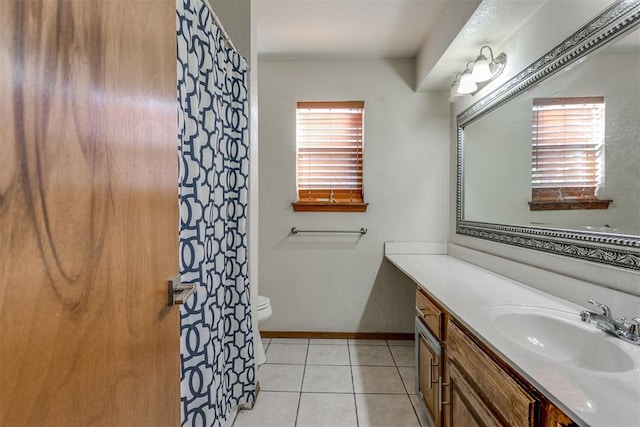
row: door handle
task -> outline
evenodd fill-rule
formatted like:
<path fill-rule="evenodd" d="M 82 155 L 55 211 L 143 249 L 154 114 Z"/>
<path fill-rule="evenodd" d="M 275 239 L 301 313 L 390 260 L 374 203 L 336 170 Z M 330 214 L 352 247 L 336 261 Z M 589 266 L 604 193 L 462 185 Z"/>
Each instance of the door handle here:
<path fill-rule="evenodd" d="M 436 369 L 439 365 L 439 364 L 436 360 L 435 364 L 433 360 L 430 360 L 429 375 L 429 388 L 432 389 L 434 384 L 438 383 L 437 379 L 435 382 L 433 379 L 434 378 L 433 374 L 433 370 L 434 366 Z M 438 377 L 440 376 L 438 372 Z"/>
<path fill-rule="evenodd" d="M 168 285 L 168 305 L 170 306 L 184 304 L 189 297 L 195 293 L 196 289 L 196 284 L 192 283 L 182 284 L 180 274 L 178 274 L 171 279 L 167 281 Z"/>

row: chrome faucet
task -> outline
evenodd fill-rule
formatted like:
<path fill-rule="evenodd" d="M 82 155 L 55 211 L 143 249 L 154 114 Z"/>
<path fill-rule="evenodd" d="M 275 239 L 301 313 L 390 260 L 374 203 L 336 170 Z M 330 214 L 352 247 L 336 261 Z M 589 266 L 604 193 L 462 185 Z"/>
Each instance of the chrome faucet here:
<path fill-rule="evenodd" d="M 583 322 L 589 323 L 593 320 L 599 329 L 633 344 L 640 345 L 640 317 L 634 318 L 627 323 L 625 316 L 618 319 L 614 319 L 608 306 L 593 300 L 588 300 L 589 303 L 601 309 L 603 313 L 598 313 L 587 310 L 580 311 L 580 317 Z"/>

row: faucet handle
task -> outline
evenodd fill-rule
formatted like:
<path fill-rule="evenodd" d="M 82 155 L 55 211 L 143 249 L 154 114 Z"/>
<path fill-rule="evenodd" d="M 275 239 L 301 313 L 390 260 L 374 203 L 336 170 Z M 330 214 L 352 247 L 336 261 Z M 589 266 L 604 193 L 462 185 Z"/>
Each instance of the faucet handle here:
<path fill-rule="evenodd" d="M 581 311 L 579 315 L 580 315 L 581 321 L 588 323 L 591 323 L 591 316 L 593 313 L 587 310 L 582 310 L 584 311 Z"/>
<path fill-rule="evenodd" d="M 588 302 L 593 305 L 602 309 L 603 311 L 603 315 L 609 318 L 611 318 L 611 311 L 607 305 L 606 305 L 590 299 Z"/>
<path fill-rule="evenodd" d="M 640 317 L 637 317 L 632 319 L 629 323 L 628 334 L 632 336 L 639 337 L 640 337 Z"/>

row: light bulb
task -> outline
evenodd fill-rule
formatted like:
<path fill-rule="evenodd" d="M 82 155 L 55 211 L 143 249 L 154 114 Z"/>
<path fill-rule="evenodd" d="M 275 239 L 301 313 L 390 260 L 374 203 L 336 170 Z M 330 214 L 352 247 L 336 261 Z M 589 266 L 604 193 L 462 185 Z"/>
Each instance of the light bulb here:
<path fill-rule="evenodd" d="M 457 101 L 459 97 L 460 98 L 466 96 L 458 92 L 458 89 L 460 81 L 460 77 L 462 73 L 456 73 L 456 74 L 452 83 L 451 82 L 450 91 L 450 95 L 448 99 L 448 101 L 452 103 Z"/>
<path fill-rule="evenodd" d="M 475 82 L 483 82 L 489 80 L 492 76 L 488 59 L 484 55 L 479 55 L 473 65 L 472 73 L 472 77 Z"/>
<path fill-rule="evenodd" d="M 478 88 L 473 78 L 470 70 L 466 69 L 462 75 L 460 81 L 458 88 L 458 93 L 467 94 L 475 92 Z"/>

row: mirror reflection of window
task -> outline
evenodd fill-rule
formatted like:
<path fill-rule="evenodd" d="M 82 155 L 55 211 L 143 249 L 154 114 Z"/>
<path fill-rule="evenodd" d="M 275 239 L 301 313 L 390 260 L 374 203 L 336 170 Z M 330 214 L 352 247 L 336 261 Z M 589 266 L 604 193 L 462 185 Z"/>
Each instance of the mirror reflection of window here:
<path fill-rule="evenodd" d="M 532 200 L 529 204 L 531 210 L 605 209 L 612 200 L 598 200 L 596 193 L 604 180 L 605 109 L 604 96 L 590 97 L 538 98 L 533 99 L 532 150 Z"/>

